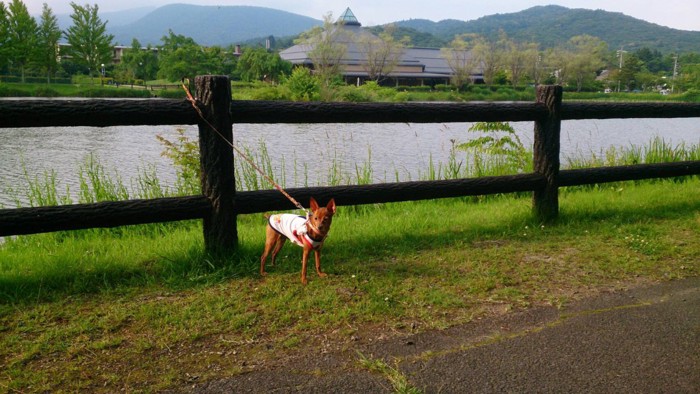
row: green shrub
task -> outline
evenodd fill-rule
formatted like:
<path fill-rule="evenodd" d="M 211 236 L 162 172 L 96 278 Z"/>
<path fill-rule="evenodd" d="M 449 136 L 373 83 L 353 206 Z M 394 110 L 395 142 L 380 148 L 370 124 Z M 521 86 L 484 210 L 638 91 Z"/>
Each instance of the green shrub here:
<path fill-rule="evenodd" d="M 347 102 L 367 102 L 374 101 L 373 98 L 374 95 L 366 90 L 352 86 L 348 86 L 340 89 L 339 94 L 339 100 Z"/>
<path fill-rule="evenodd" d="M 320 83 L 318 79 L 311 74 L 310 70 L 304 67 L 298 67 L 293 70 L 291 75 L 284 81 L 283 85 L 287 87 L 291 94 L 291 98 L 294 100 L 306 101 L 317 100 L 320 94 Z"/>
<path fill-rule="evenodd" d="M 268 86 L 254 90 L 251 94 L 252 100 L 263 100 L 267 101 L 280 100 L 290 100 L 290 94 L 287 88 L 282 86 L 276 86 L 268 85 Z"/>
<path fill-rule="evenodd" d="M 28 97 L 33 95 L 30 92 L 10 86 L 6 84 L 0 84 L 0 97 Z"/>
<path fill-rule="evenodd" d="M 681 97 L 680 97 L 682 101 L 691 102 L 700 102 L 700 90 L 696 89 L 691 89 L 681 95 Z"/>
<path fill-rule="evenodd" d="M 150 93 L 149 94 L 155 95 L 155 96 L 163 98 L 176 99 L 183 99 L 187 96 L 186 95 L 185 91 L 182 89 L 168 89 L 164 90 L 157 90 Z"/>
<path fill-rule="evenodd" d="M 123 98 L 147 98 L 151 97 L 151 92 L 144 89 L 135 89 L 125 88 L 121 89 L 109 87 L 108 88 L 100 87 L 94 87 L 79 91 L 77 95 L 81 97 L 104 98 L 122 97 Z M 160 96 L 165 90 L 156 92 Z"/>
<path fill-rule="evenodd" d="M 34 91 L 34 96 L 39 97 L 56 97 L 61 96 L 59 92 L 46 86 L 39 86 L 41 87 L 37 87 Z"/>
<path fill-rule="evenodd" d="M 178 135 L 175 141 L 171 141 L 160 135 L 155 136 L 165 149 L 162 153 L 162 156 L 169 158 L 175 166 L 177 179 L 176 188 L 178 194 L 184 195 L 201 194 L 200 179 L 200 165 L 199 144 L 198 140 L 191 140 L 185 133 L 185 129 L 179 128 L 177 131 Z"/>
<path fill-rule="evenodd" d="M 394 95 L 393 100 L 393 101 L 398 102 L 403 102 L 412 101 L 412 97 L 410 93 L 403 91 L 405 92 L 399 92 Z"/>
<path fill-rule="evenodd" d="M 423 85 L 425 86 L 399 86 L 395 88 L 396 91 L 401 92 L 429 92 L 433 90 L 431 86 L 427 85 Z"/>
<path fill-rule="evenodd" d="M 532 170 L 532 154 L 527 150 L 511 125 L 507 122 L 479 122 L 472 125 L 468 131 L 481 133 L 484 135 L 466 142 L 458 144 L 456 148 L 467 152 L 472 155 L 473 161 L 471 169 L 475 176 L 482 176 L 486 174 L 524 173 Z"/>

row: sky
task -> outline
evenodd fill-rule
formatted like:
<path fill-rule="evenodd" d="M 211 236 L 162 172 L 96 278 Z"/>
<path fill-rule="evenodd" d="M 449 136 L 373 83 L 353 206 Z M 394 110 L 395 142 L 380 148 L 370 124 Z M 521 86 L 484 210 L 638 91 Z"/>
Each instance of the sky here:
<path fill-rule="evenodd" d="M 282 10 L 319 19 L 330 12 L 336 18 L 349 6 L 363 26 L 370 26 L 410 19 L 427 19 L 435 21 L 450 19 L 469 21 L 488 15 L 518 12 L 534 6 L 553 4 L 571 8 L 601 9 L 613 12 L 621 12 L 629 16 L 676 29 L 700 31 L 700 1 L 696 0 L 499 0 L 430 0 L 424 1 L 370 0 L 173 0 L 75 0 L 76 5 L 97 4 L 100 12 L 116 11 L 147 6 L 159 6 L 172 3 L 181 3 L 203 5 L 252 5 Z M 32 15 L 40 15 L 43 2 L 47 4 L 55 14 L 71 14 L 70 0 L 23 0 Z M 5 0 L 6 5 L 11 1 Z"/>

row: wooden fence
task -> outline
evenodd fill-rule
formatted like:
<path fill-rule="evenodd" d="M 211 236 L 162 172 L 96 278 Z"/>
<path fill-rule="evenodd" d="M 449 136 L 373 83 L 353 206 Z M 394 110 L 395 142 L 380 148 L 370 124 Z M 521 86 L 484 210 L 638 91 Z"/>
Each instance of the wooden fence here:
<path fill-rule="evenodd" d="M 535 102 L 455 103 L 350 103 L 232 101 L 229 79 L 221 76 L 203 76 L 195 78 L 195 95 L 206 118 L 228 141 L 232 141 L 232 124 L 237 123 L 428 123 L 506 121 L 534 121 L 534 173 L 464 179 L 287 189 L 295 198 L 303 202 L 312 197 L 325 202 L 333 196 L 339 206 L 529 191 L 533 191 L 533 212 L 541 222 L 555 220 L 558 214 L 558 187 L 700 174 L 700 161 L 636 165 L 560 171 L 560 129 L 562 120 L 587 119 L 700 117 L 700 103 L 630 103 L 562 102 L 562 88 L 557 86 L 539 86 Z M 236 215 L 294 208 L 277 190 L 235 192 L 232 149 L 198 115 L 189 102 L 181 100 L 147 100 L 0 100 L 0 127 L 155 125 L 198 124 L 202 174 L 202 195 L 193 196 L 0 210 L 0 236 L 195 219 L 203 219 L 206 248 L 211 251 L 234 248 L 237 242 Z"/>

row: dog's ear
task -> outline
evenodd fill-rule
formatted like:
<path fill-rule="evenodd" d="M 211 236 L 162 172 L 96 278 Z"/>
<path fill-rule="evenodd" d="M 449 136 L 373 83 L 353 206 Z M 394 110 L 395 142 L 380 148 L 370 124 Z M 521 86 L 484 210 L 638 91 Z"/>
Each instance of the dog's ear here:
<path fill-rule="evenodd" d="M 310 199 L 310 207 L 311 211 L 315 212 L 319 207 L 317 202 L 312 196 Z"/>
<path fill-rule="evenodd" d="M 334 199 L 332 198 L 327 205 L 327 210 L 333 214 L 335 214 L 336 210 L 336 205 Z"/>

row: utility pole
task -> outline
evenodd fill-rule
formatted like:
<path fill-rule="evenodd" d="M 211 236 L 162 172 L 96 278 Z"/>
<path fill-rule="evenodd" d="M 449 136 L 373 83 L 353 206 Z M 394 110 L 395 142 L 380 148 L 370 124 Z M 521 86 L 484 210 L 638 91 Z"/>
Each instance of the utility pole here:
<path fill-rule="evenodd" d="M 623 50 L 624 46 L 622 44 L 620 50 L 616 51 L 619 58 L 619 65 L 618 82 L 618 86 L 617 90 L 618 94 L 620 92 L 621 84 L 621 70 L 623 66 L 623 55 L 626 51 Z"/>
<path fill-rule="evenodd" d="M 672 82 L 671 93 L 674 93 L 675 81 L 677 74 L 678 57 L 677 53 L 674 57 L 674 65 L 672 77 Z"/>

